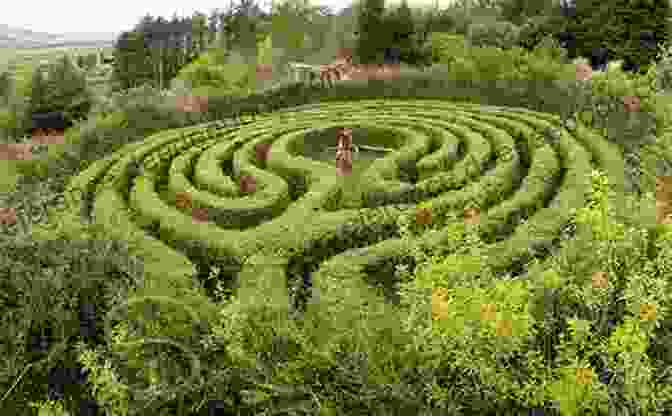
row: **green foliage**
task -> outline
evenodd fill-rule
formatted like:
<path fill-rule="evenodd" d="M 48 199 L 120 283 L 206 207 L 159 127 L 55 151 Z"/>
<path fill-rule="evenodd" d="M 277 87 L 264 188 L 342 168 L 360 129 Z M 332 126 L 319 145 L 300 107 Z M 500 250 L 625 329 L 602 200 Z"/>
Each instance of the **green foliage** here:
<path fill-rule="evenodd" d="M 220 95 L 243 96 L 249 94 L 251 87 L 252 89 L 253 71 L 240 55 L 232 53 L 228 56 L 228 62 L 223 64 L 218 64 L 216 57 L 209 53 L 205 53 L 196 60 L 181 70 L 177 77 L 190 83 L 192 88 L 205 92 L 210 92 L 210 95 Z"/>
<path fill-rule="evenodd" d="M 62 111 L 72 119 L 85 119 L 91 107 L 91 93 L 88 91 L 85 74 L 76 68 L 72 63 L 68 55 L 64 55 L 62 58 L 50 66 L 48 80 L 48 94 L 45 99 L 51 109 Z"/>
<path fill-rule="evenodd" d="M 381 63 L 384 48 L 388 45 L 388 36 L 384 22 L 384 2 L 380 0 L 364 0 L 361 5 L 358 11 L 358 37 L 355 50 L 355 54 L 359 60 L 360 63 L 365 64 Z"/>
<path fill-rule="evenodd" d="M 47 112 L 51 107 L 50 103 L 47 101 L 49 92 L 49 85 L 44 76 L 43 69 L 38 67 L 34 70 L 31 82 L 30 107 L 30 112 L 33 113 Z"/>
<path fill-rule="evenodd" d="M 547 15 L 549 15 L 554 7 L 557 3 L 552 0 L 506 0 L 499 3 L 501 18 L 517 25 L 521 25 L 529 18 Z"/>
<path fill-rule="evenodd" d="M 579 56 L 589 56 L 593 49 L 599 47 L 605 47 L 610 50 L 612 56 L 618 59 L 631 58 L 633 62 L 639 64 L 643 73 L 656 58 L 656 50 L 644 48 L 639 39 L 641 31 L 650 31 L 654 33 L 658 43 L 667 42 L 670 31 L 670 5 L 668 1 L 662 0 L 640 1 L 618 0 L 601 1 L 597 0 L 593 0 L 586 2 L 577 2 L 577 17 L 566 24 L 565 29 L 576 34 Z"/>
<path fill-rule="evenodd" d="M 476 23 L 469 26 L 467 34 L 468 41 L 471 47 L 483 47 L 490 46 L 505 49 L 509 49 L 518 44 L 519 28 L 510 22 L 496 22 L 492 24 Z"/>

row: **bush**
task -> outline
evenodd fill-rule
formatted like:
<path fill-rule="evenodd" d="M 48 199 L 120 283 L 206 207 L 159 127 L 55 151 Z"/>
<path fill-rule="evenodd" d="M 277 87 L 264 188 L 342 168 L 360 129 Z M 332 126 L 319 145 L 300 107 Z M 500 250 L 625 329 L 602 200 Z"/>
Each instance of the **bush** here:
<path fill-rule="evenodd" d="M 239 56 L 234 54 L 230 55 L 227 63 L 221 63 L 221 58 L 209 53 L 205 53 L 196 60 L 181 70 L 176 78 L 189 82 L 194 89 L 203 88 L 208 91 L 216 91 L 225 95 L 242 96 L 249 93 L 249 88 L 251 87 L 252 75 L 251 67 L 247 64 L 242 62 Z"/>
<path fill-rule="evenodd" d="M 496 47 L 503 49 L 509 49 L 518 44 L 520 28 L 509 22 L 496 22 L 492 24 L 482 23 L 474 23 L 469 26 L 467 36 L 469 43 L 472 47 L 485 47 L 489 46 Z"/>

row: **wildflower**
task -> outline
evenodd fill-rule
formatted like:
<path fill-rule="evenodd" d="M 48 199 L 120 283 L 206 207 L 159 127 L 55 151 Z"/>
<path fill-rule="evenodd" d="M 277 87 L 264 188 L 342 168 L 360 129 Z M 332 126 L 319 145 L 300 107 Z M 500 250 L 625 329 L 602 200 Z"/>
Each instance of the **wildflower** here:
<path fill-rule="evenodd" d="M 272 65 L 264 64 L 258 64 L 256 67 L 256 72 L 257 78 L 258 78 L 262 80 L 268 80 L 272 79 L 272 74 L 273 70 Z"/>
<path fill-rule="evenodd" d="M 445 298 L 447 294 L 447 290 L 444 288 L 434 288 L 432 291 L 432 311 L 433 319 L 444 319 L 448 317 L 449 309 L 449 304 Z"/>
<path fill-rule="evenodd" d="M 593 376 L 593 372 L 591 368 L 583 368 L 581 367 L 576 370 L 577 383 L 583 385 L 588 385 L 592 383 Z"/>
<path fill-rule="evenodd" d="M 241 193 L 246 194 L 254 193 L 256 191 L 257 187 L 257 183 L 256 178 L 252 177 L 254 176 L 245 175 L 240 178 L 240 185 L 239 183 Z"/>
<path fill-rule="evenodd" d="M 478 224 L 480 221 L 480 210 L 477 208 L 469 208 L 464 210 L 464 220 L 466 224 L 473 225 Z"/>
<path fill-rule="evenodd" d="M 509 319 L 501 319 L 503 320 L 498 320 L 496 326 L 496 332 L 497 336 L 511 336 L 512 334 L 512 321 Z"/>
<path fill-rule="evenodd" d="M 656 306 L 657 305 L 648 303 L 646 304 L 642 304 L 640 307 L 640 319 L 642 320 L 651 321 L 655 320 L 656 316 Z"/>
<path fill-rule="evenodd" d="M 15 208 L 11 207 L 3 207 L 5 208 L 0 208 L 0 224 L 8 225 L 12 225 L 16 224 L 17 220 L 17 217 Z"/>
<path fill-rule="evenodd" d="M 623 97 L 623 101 L 625 109 L 628 112 L 635 112 L 639 111 L 640 107 L 640 101 L 638 97 L 636 96 L 625 96 L 627 97 Z"/>
<path fill-rule="evenodd" d="M 182 111 L 187 112 L 201 112 L 205 111 L 208 103 L 207 97 L 201 96 L 176 96 L 177 107 Z"/>
<path fill-rule="evenodd" d="M 180 209 L 191 209 L 192 207 L 192 203 L 191 196 L 189 193 L 183 192 L 180 192 L 176 193 L 176 206 Z"/>
<path fill-rule="evenodd" d="M 608 273 L 600 271 L 598 272 L 593 273 L 592 278 L 592 284 L 593 288 L 598 288 L 605 289 L 609 286 L 607 274 Z"/>
<path fill-rule="evenodd" d="M 198 222 L 207 222 L 208 220 L 208 212 L 207 208 L 192 208 L 192 219 L 196 220 Z"/>
<path fill-rule="evenodd" d="M 432 213 L 431 209 L 427 208 L 418 208 L 416 212 L 416 224 L 424 226 L 429 225 L 431 224 L 433 219 L 432 217 Z"/>
<path fill-rule="evenodd" d="M 582 63 L 580 63 L 576 65 L 576 76 L 577 80 L 583 81 L 590 80 L 592 77 L 592 69 L 589 64 Z"/>
<path fill-rule="evenodd" d="M 481 307 L 481 319 L 483 320 L 487 320 L 494 321 L 496 318 L 497 306 L 494 304 L 482 304 Z"/>
<path fill-rule="evenodd" d="M 256 156 L 258 161 L 267 161 L 271 146 L 271 144 L 269 143 L 260 143 L 255 146 Z"/>

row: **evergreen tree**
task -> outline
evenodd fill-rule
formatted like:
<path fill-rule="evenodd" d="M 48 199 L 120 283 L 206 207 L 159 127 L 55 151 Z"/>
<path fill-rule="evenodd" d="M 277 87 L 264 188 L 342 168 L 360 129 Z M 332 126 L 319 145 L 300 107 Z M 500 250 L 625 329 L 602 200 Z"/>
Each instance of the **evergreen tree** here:
<path fill-rule="evenodd" d="M 126 89 L 133 88 L 151 81 L 152 77 L 152 71 L 151 62 L 149 61 L 144 36 L 141 32 L 132 31 L 122 33 L 116 43 L 114 52 L 115 60 L 113 66 L 113 80 L 117 89 Z"/>
<path fill-rule="evenodd" d="M 650 31 L 655 35 L 655 43 L 663 43 L 667 41 L 670 33 L 669 29 L 670 5 L 668 0 L 583 0 L 576 4 L 576 16 L 568 19 L 566 31 L 575 33 L 580 56 L 589 56 L 594 49 L 605 46 L 610 52 L 610 59 L 630 59 L 644 71 L 654 59 L 657 51 L 648 47 L 640 39 L 642 32 Z"/>
<path fill-rule="evenodd" d="M 219 13 L 220 13 L 218 9 L 213 9 L 208 19 L 208 46 L 212 46 L 215 44 L 219 30 Z"/>
<path fill-rule="evenodd" d="M 413 41 L 416 30 L 411 10 L 408 5 L 407 1 L 403 0 L 400 6 L 394 11 L 390 12 L 385 20 L 385 25 L 389 38 L 391 34 L 391 37 L 386 47 L 397 47 L 401 52 L 401 56 L 407 58 L 411 55 L 416 46 Z"/>
<path fill-rule="evenodd" d="M 499 3 L 501 17 L 505 20 L 513 23 L 517 25 L 521 25 L 525 22 L 527 18 L 551 14 L 556 5 L 556 0 L 504 0 Z"/>
<path fill-rule="evenodd" d="M 31 81 L 29 114 L 46 112 L 50 111 L 50 107 L 48 101 L 49 86 L 47 81 L 44 76 L 42 67 L 38 67 L 34 69 Z"/>
<path fill-rule="evenodd" d="M 0 99 L 3 103 L 7 103 L 8 100 L 11 96 L 13 92 L 13 80 L 11 74 L 8 72 L 0 72 Z"/>
<path fill-rule="evenodd" d="M 389 37 L 384 25 L 384 0 L 363 0 L 358 9 L 358 22 L 357 31 L 358 37 L 356 41 L 355 53 L 362 64 L 382 63 L 382 57 L 384 52 L 384 48 L 389 44 Z"/>
<path fill-rule="evenodd" d="M 75 67 L 68 55 L 64 55 L 57 62 L 50 66 L 49 70 L 48 89 L 48 96 L 47 101 L 52 109 L 56 111 L 61 111 L 73 119 L 81 118 L 85 118 L 91 106 L 91 95 L 87 87 L 86 78 L 84 72 Z"/>

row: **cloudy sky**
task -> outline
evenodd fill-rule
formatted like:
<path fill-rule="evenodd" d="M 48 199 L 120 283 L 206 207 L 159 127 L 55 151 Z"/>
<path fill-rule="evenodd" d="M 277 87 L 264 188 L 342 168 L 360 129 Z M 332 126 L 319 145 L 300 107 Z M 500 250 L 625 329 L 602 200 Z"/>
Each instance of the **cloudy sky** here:
<path fill-rule="evenodd" d="M 179 16 L 191 16 L 195 10 L 206 13 L 216 8 L 225 9 L 230 0 L 219 1 L 207 0 L 145 0 L 134 2 L 128 0 L 106 1 L 74 0 L 44 1 L 37 2 L 28 0 L 10 1 L 10 7 L 3 7 L 0 16 L 0 23 L 29 30 L 56 34 L 77 32 L 94 33 L 117 33 L 132 28 L 142 16 L 148 13 L 154 16 L 171 17 L 175 12 Z M 336 12 L 347 6 L 352 0 L 312 0 L 311 4 L 329 6 Z M 410 7 L 420 7 L 434 4 L 435 0 L 408 0 Z M 453 0 L 438 0 L 440 8 Z M 391 5 L 399 2 L 399 0 L 387 0 L 386 4 Z M 260 0 L 262 4 L 270 4 L 270 0 Z"/>

